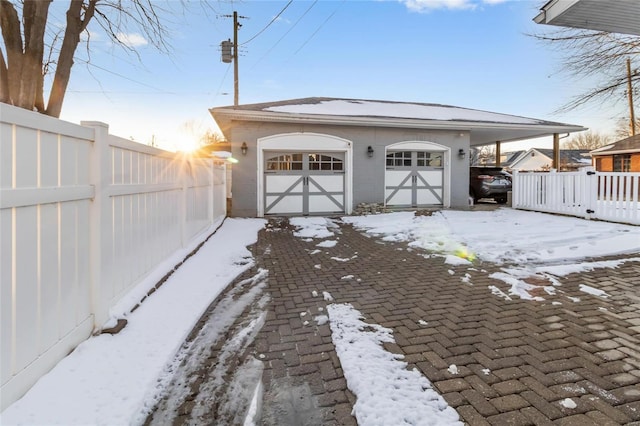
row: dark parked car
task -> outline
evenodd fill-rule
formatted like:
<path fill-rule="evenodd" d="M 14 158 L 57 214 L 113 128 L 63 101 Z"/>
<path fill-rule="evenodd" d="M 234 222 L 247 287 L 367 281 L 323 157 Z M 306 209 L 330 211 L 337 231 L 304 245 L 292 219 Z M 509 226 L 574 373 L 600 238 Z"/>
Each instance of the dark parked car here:
<path fill-rule="evenodd" d="M 470 167 L 470 182 L 469 195 L 473 197 L 474 203 L 483 198 L 494 199 L 497 203 L 502 204 L 507 203 L 507 194 L 512 188 L 512 184 L 511 175 L 500 167 Z"/>

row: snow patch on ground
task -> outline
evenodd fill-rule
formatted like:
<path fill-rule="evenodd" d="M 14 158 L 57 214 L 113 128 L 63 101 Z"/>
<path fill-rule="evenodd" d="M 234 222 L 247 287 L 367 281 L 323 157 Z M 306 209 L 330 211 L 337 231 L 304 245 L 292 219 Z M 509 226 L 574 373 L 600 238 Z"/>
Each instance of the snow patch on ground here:
<path fill-rule="evenodd" d="M 502 272 L 495 272 L 497 273 L 490 274 L 489 277 L 502 281 L 510 285 L 509 295 L 514 295 L 526 300 L 544 301 L 544 298 L 537 296 L 533 296 L 531 293 L 540 287 L 529 284 L 512 275 Z M 503 295 L 497 294 L 501 297 Z M 510 298 L 505 300 L 512 300 Z M 493 290 L 492 293 L 496 294 Z"/>
<path fill-rule="evenodd" d="M 326 248 L 330 248 L 334 247 L 337 243 L 339 241 L 335 240 L 325 240 L 315 245 L 318 247 Z"/>
<path fill-rule="evenodd" d="M 446 255 L 445 258 L 445 262 L 446 264 L 455 265 L 470 265 L 473 263 L 468 260 L 454 255 Z"/>
<path fill-rule="evenodd" d="M 323 297 L 325 301 L 332 301 L 334 300 L 332 296 L 329 292 L 325 291 L 323 291 Z"/>
<path fill-rule="evenodd" d="M 608 294 L 602 290 L 583 284 L 579 284 L 579 290 L 586 293 L 596 296 L 599 296 L 604 298 L 608 298 L 610 294 Z"/>
<path fill-rule="evenodd" d="M 416 370 L 407 370 L 407 363 L 401 360 L 404 356 L 385 351 L 382 346 L 384 342 L 395 343 L 391 330 L 376 324 L 369 324 L 362 321 L 362 314 L 349 304 L 332 304 L 327 307 L 329 315 L 333 341 L 342 365 L 349 389 L 357 396 L 353 412 L 360 426 L 411 425 L 423 424 L 427 418 L 430 425 L 462 425 L 457 414 L 433 388 L 430 382 Z"/>
<path fill-rule="evenodd" d="M 297 228 L 293 235 L 300 238 L 326 238 L 334 236 L 334 232 L 329 230 L 329 228 L 336 228 L 336 224 L 330 219 L 322 217 L 295 217 L 289 219 L 289 223 Z"/>
<path fill-rule="evenodd" d="M 640 257 L 630 257 L 632 258 L 605 261 L 585 262 L 567 264 L 543 266 L 535 268 L 537 272 L 545 272 L 553 275 L 559 277 L 565 276 L 573 273 L 588 272 L 601 268 L 610 268 L 614 269 L 627 262 L 640 262 Z"/>
<path fill-rule="evenodd" d="M 562 400 L 561 399 L 560 404 L 564 407 L 570 409 L 574 409 L 578 406 L 577 405 L 571 398 L 566 398 Z"/>
<path fill-rule="evenodd" d="M 403 212 L 342 218 L 343 221 L 370 235 L 380 236 L 384 241 L 408 242 L 410 246 L 450 255 L 463 252 L 482 260 L 500 264 L 505 263 L 519 264 L 542 263 L 564 259 L 576 259 L 634 252 L 638 252 L 640 237 L 640 227 L 605 222 L 587 221 L 583 219 L 501 208 L 493 211 L 467 211 L 445 210 L 437 212 L 430 216 L 417 216 L 412 212 Z"/>
<path fill-rule="evenodd" d="M 335 257 L 331 257 L 331 259 L 339 262 L 347 262 L 352 259 L 350 258 L 345 258 Z"/>

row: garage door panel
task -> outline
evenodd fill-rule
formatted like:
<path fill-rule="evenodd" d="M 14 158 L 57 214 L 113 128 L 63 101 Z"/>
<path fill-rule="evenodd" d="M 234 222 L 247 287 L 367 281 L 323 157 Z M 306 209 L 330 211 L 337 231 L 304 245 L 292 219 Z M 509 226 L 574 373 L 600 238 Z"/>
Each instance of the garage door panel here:
<path fill-rule="evenodd" d="M 412 205 L 412 188 L 407 189 L 401 189 L 397 190 L 389 189 L 386 190 L 386 195 L 385 195 L 388 205 Z"/>
<path fill-rule="evenodd" d="M 403 185 L 411 185 L 410 179 L 411 171 L 405 171 L 387 170 L 386 175 L 386 186 L 393 186 L 395 187 Z"/>
<path fill-rule="evenodd" d="M 344 197 L 341 193 L 340 195 L 332 195 L 331 197 L 324 195 L 310 195 L 308 200 L 309 204 L 309 213 L 339 213 L 344 212 Z"/>
<path fill-rule="evenodd" d="M 443 174 L 442 170 L 432 170 L 428 171 L 418 171 L 419 176 L 431 186 L 438 186 L 442 187 L 443 181 Z"/>
<path fill-rule="evenodd" d="M 301 177 L 296 175 L 270 175 L 266 175 L 266 181 L 265 188 L 267 194 L 276 193 L 281 193 L 289 191 L 298 192 L 302 193 L 303 187 L 303 182 Z"/>
<path fill-rule="evenodd" d="M 301 212 L 303 208 L 303 195 L 289 195 L 283 197 L 278 201 L 280 197 L 276 196 L 266 196 L 266 203 L 267 205 L 265 210 L 267 214 L 293 214 Z"/>
<path fill-rule="evenodd" d="M 344 175 L 310 175 L 309 178 L 309 192 L 312 193 L 323 192 L 342 193 L 344 190 Z"/>
<path fill-rule="evenodd" d="M 435 191 L 435 193 L 428 190 L 422 190 L 417 192 L 417 203 L 421 205 L 435 205 L 442 204 L 442 197 L 441 192 Z"/>

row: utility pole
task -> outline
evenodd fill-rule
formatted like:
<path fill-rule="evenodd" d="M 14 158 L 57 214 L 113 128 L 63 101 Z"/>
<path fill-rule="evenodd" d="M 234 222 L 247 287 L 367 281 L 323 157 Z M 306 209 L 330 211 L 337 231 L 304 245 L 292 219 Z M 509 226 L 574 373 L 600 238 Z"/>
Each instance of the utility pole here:
<path fill-rule="evenodd" d="M 235 10 L 232 15 L 222 15 L 222 17 L 233 18 L 233 44 L 230 40 L 221 42 L 222 62 L 229 63 L 232 59 L 234 63 L 234 106 L 239 105 L 239 79 L 238 62 L 239 56 L 238 33 L 239 28 L 242 26 L 238 21 L 239 18 L 247 19 L 245 16 L 239 16 Z M 231 48 L 233 48 L 233 54 L 231 54 Z"/>
<path fill-rule="evenodd" d="M 237 106 L 239 103 L 239 87 L 238 64 L 238 56 L 239 58 L 238 49 L 238 32 L 239 26 L 238 19 L 238 15 L 235 10 L 233 13 L 234 40 L 234 106 Z"/>
<path fill-rule="evenodd" d="M 630 124 L 631 136 L 635 136 L 636 133 L 635 124 L 636 126 L 635 119 L 633 100 L 633 90 L 631 76 L 631 69 L 630 58 L 627 58 L 627 85 L 628 99 L 630 111 Z"/>

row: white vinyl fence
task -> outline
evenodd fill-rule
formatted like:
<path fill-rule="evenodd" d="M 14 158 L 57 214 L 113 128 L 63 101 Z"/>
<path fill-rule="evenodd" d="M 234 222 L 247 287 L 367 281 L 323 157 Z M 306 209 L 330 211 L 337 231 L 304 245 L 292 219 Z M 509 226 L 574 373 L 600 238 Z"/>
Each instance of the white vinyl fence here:
<path fill-rule="evenodd" d="M 225 165 L 215 165 L 210 159 L 192 159 L 109 135 L 107 125 L 99 122 L 84 122 L 80 126 L 0 103 L 0 336 L 1 410 L 17 399 L 41 376 L 107 320 L 109 310 L 128 291 L 161 262 L 208 229 L 226 215 Z"/>
<path fill-rule="evenodd" d="M 583 170 L 575 172 L 515 172 L 513 178 L 513 194 L 512 203 L 514 208 L 520 209 L 569 215 L 591 219 L 596 219 L 631 224 L 640 225 L 640 173 L 614 172 L 597 172 L 590 170 Z"/>

